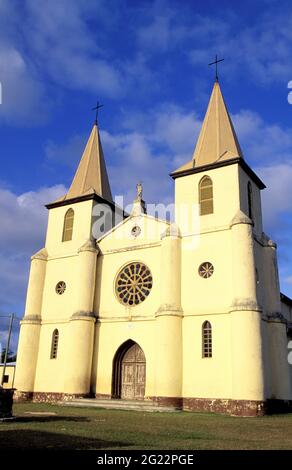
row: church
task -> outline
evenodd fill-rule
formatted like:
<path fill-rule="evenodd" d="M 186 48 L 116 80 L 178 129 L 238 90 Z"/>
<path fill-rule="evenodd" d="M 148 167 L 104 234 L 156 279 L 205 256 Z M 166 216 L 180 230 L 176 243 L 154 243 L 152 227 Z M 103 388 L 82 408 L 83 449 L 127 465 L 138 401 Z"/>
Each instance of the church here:
<path fill-rule="evenodd" d="M 81 397 L 99 400 L 120 400 L 150 403 L 159 408 L 227 413 L 242 416 L 258 416 L 271 412 L 292 410 L 292 367 L 288 361 L 288 342 L 291 338 L 292 316 L 292 300 L 280 293 L 277 262 L 277 245 L 263 232 L 261 192 L 266 187 L 244 158 L 217 79 L 216 79 L 192 159 L 170 174 L 174 181 L 174 220 L 148 214 L 140 183 L 131 213 L 124 212 L 113 200 L 97 123 L 93 127 L 68 193 L 58 200 L 48 204 L 48 222 L 45 247 L 32 256 L 25 311 L 21 324 L 15 382 L 16 400 L 51 401 L 75 400 Z M 102 213 L 111 215 L 103 225 L 103 233 L 94 230 Z"/>

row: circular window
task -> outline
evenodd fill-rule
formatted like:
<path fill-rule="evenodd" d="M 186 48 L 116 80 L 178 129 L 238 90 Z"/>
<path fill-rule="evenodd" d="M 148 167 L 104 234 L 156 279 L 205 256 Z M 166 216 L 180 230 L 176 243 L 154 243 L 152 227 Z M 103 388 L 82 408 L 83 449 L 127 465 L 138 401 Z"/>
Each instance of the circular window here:
<path fill-rule="evenodd" d="M 134 226 L 131 231 L 131 235 L 135 237 L 138 237 L 141 233 L 141 228 L 138 226 Z"/>
<path fill-rule="evenodd" d="M 63 281 L 61 281 L 57 283 L 55 290 L 58 295 L 62 295 L 65 292 L 66 288 L 66 283 Z"/>
<path fill-rule="evenodd" d="M 214 272 L 214 266 L 209 262 L 205 262 L 201 264 L 198 270 L 200 276 L 204 278 L 208 278 L 212 276 Z"/>
<path fill-rule="evenodd" d="M 148 267 L 142 263 L 135 262 L 130 264 L 129 264 L 122 269 L 118 275 L 116 281 L 116 294 L 120 302 L 125 305 L 131 306 L 135 306 L 144 301 L 149 294 L 151 290 L 153 282 L 152 275 Z"/>

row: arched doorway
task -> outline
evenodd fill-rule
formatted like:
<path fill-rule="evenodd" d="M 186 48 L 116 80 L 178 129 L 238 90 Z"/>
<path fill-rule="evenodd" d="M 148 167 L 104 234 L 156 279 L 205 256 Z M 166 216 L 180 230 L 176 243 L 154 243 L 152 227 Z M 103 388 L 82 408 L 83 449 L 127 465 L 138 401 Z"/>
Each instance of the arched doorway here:
<path fill-rule="evenodd" d="M 115 355 L 113 362 L 112 393 L 112 397 L 130 400 L 143 400 L 145 393 L 146 371 L 146 361 L 144 353 L 140 346 L 132 340 L 128 340 L 120 346 Z"/>

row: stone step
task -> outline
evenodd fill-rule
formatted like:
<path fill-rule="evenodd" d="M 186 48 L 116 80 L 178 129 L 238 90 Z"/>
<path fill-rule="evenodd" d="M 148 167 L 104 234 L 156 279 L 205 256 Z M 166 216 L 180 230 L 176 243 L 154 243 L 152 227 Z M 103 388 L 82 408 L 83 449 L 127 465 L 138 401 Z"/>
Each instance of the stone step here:
<path fill-rule="evenodd" d="M 86 407 L 109 409 L 131 410 L 136 411 L 159 412 L 173 412 L 180 411 L 173 407 L 164 407 L 153 405 L 152 401 L 138 401 L 107 399 L 98 399 L 83 398 L 79 399 L 75 399 L 68 401 L 64 401 L 61 403 L 63 406 Z"/>

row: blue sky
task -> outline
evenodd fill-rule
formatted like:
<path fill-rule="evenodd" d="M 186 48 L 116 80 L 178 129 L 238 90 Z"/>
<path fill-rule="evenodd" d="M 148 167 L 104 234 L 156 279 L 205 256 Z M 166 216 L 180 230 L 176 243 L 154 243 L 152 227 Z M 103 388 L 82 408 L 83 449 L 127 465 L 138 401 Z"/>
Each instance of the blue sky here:
<path fill-rule="evenodd" d="M 146 202 L 170 202 L 173 195 L 173 183 L 167 173 L 190 159 L 213 84 L 214 72 L 208 65 L 216 54 L 226 59 L 219 69 L 221 86 L 246 159 L 268 186 L 263 195 L 265 231 L 277 241 L 282 291 L 292 297 L 292 107 L 288 102 L 288 83 L 292 78 L 292 2 L 279 0 L 211 1 L 50 0 L 0 0 L 0 81 L 2 85 L 2 103 L 0 107 L 1 170 L 0 175 L 0 313 L 14 312 L 21 318 L 23 312 L 30 255 L 43 246 L 47 214 L 43 205 L 64 193 L 70 182 L 95 117 L 91 110 L 98 98 L 104 105 L 100 113 L 100 128 L 113 194 L 124 194 L 128 202 L 132 200 L 137 182 L 142 178 Z"/>

